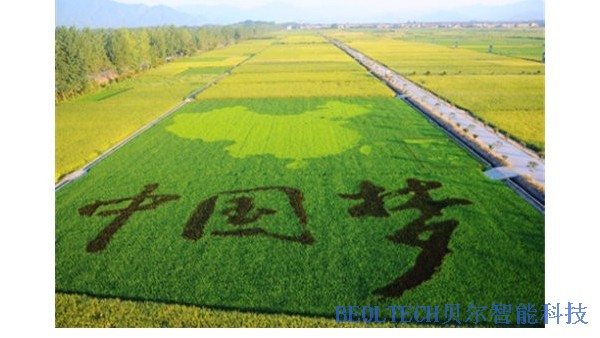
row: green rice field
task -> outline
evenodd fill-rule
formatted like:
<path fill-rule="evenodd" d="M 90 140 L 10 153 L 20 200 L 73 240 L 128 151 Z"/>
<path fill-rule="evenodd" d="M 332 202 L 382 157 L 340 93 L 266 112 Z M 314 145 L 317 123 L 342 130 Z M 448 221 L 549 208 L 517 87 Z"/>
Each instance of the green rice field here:
<path fill-rule="evenodd" d="M 441 306 L 439 323 L 383 323 L 384 326 L 461 326 L 443 317 L 445 304 L 486 306 L 486 318 L 494 304 L 544 304 L 544 217 L 503 183 L 490 180 L 482 172 L 487 169 L 341 51 L 313 32 L 275 34 L 272 38 L 229 47 L 157 69 L 165 74 L 164 82 L 207 74 L 197 69 L 206 57 L 211 67 L 227 67 L 255 54 L 214 86 L 92 168 L 85 176 L 56 191 L 55 272 L 57 326 L 151 327 L 356 327 L 336 322 L 336 306 Z M 135 93 L 136 86 L 125 83 L 72 102 L 72 115 L 90 101 L 100 105 Z M 57 134 L 76 128 L 57 116 Z M 492 321 L 477 324 L 461 318 L 465 326 L 502 326 Z M 144 104 L 151 105 L 155 98 L 146 95 Z M 194 89 L 190 82 L 180 96 Z M 515 327 L 516 312 L 508 314 Z M 356 326 L 382 326 L 362 323 Z"/>

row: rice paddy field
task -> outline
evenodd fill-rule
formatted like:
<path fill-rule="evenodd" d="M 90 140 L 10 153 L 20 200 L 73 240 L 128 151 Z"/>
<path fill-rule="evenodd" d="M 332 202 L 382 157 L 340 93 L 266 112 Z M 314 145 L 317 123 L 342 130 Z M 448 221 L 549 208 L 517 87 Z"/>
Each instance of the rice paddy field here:
<path fill-rule="evenodd" d="M 345 54 L 315 33 L 278 33 L 270 39 L 220 50 L 221 55 L 256 54 L 217 84 L 95 166 L 85 176 L 56 191 L 55 273 L 57 326 L 143 327 L 331 327 L 380 326 L 375 324 L 336 323 L 336 306 L 441 306 L 439 323 L 384 323 L 383 326 L 504 326 L 493 321 L 475 323 L 466 316 L 444 323 L 444 305 L 459 304 L 465 312 L 469 306 L 484 306 L 487 319 L 494 304 L 533 304 L 537 307 L 544 303 L 544 217 L 501 182 L 491 181 L 481 172 L 485 168 Z M 178 61 L 179 72 L 172 71 L 173 78 L 198 67 L 193 59 Z M 516 327 L 516 312 L 507 316 Z"/>
<path fill-rule="evenodd" d="M 202 96 L 203 99 L 255 98 L 324 97 L 392 97 L 393 93 L 387 90 L 386 86 L 369 74 L 358 64 L 322 37 L 317 35 L 305 36 L 292 35 L 281 39 L 259 54 L 244 66 L 240 68 Z"/>
<path fill-rule="evenodd" d="M 444 30 L 422 29 L 420 30 L 402 30 L 387 32 L 375 31 L 357 32 L 335 31 L 328 34 L 373 58 L 431 91 L 462 108 L 466 109 L 482 120 L 517 139 L 543 155 L 545 147 L 544 97 L 545 79 L 545 65 L 540 61 L 544 46 L 544 29 L 516 30 L 476 30 Z M 489 53 L 489 45 L 493 45 L 495 53 Z"/>
<path fill-rule="evenodd" d="M 56 163 L 55 178 L 58 179 L 68 173 L 81 167 L 139 129 L 178 104 L 188 95 L 212 81 L 270 43 L 263 40 L 251 40 L 223 49 L 219 49 L 204 53 L 198 56 L 182 59 L 178 59 L 171 63 L 110 85 L 101 90 L 58 105 L 55 109 L 56 134 L 55 145 Z"/>
<path fill-rule="evenodd" d="M 516 28 L 501 29 L 497 28 L 456 28 L 444 30 L 427 28 L 402 30 L 402 36 L 396 36 L 396 39 L 441 45 L 451 47 L 463 48 L 485 53 L 490 52 L 490 44 L 492 47 L 492 52 L 495 54 L 534 61 L 541 62 L 545 49 L 545 32 L 543 27 Z"/>

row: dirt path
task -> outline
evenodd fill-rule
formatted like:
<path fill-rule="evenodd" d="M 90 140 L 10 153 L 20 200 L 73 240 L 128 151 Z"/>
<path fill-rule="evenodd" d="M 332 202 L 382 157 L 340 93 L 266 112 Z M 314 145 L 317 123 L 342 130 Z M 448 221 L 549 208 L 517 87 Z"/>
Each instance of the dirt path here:
<path fill-rule="evenodd" d="M 531 150 L 495 131 L 467 112 L 456 107 L 410 81 L 388 68 L 337 40 L 325 37 L 332 43 L 355 59 L 374 75 L 384 82 L 404 100 L 423 113 L 446 131 L 450 136 L 495 168 L 490 171 L 488 177 L 513 182 L 533 198 L 537 200 L 536 207 L 543 213 L 544 194 L 539 188 L 545 185 L 545 161 Z M 524 191 L 516 191 L 522 195 Z"/>

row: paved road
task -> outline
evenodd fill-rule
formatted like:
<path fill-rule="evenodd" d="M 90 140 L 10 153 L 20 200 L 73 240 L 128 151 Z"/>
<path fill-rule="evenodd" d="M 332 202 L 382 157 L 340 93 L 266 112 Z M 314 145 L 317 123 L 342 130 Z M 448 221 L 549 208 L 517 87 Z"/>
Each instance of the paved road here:
<path fill-rule="evenodd" d="M 485 151 L 494 153 L 497 157 L 505 159 L 509 167 L 503 170 L 501 176 L 490 175 L 492 178 L 497 177 L 501 179 L 517 176 L 529 176 L 541 185 L 545 185 L 545 162 L 537 154 L 518 143 L 493 130 L 467 112 L 452 105 L 428 91 L 415 84 L 388 68 L 357 51 L 334 39 L 329 40 L 350 55 L 374 74 L 385 82 L 399 94 L 401 98 L 407 99 L 423 108 L 432 117 L 442 122 L 451 122 L 455 133 L 465 134 L 464 128 L 468 129 L 467 134 L 477 135 L 476 141 L 471 139 L 471 143 L 478 143 L 477 147 L 486 147 Z"/>

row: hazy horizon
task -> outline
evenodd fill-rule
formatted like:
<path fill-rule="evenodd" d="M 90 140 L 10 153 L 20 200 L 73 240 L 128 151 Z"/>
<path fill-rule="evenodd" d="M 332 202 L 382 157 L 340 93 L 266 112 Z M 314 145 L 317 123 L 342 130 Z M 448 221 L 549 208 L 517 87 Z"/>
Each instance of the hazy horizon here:
<path fill-rule="evenodd" d="M 135 27 L 167 24 L 184 25 L 230 24 L 248 20 L 287 23 L 291 22 L 319 24 L 348 23 L 396 23 L 412 21 L 426 22 L 513 21 L 531 21 L 544 20 L 545 0 L 455 0 L 450 2 L 441 0 L 423 0 L 417 3 L 405 1 L 381 0 L 373 0 L 369 2 L 352 0 L 333 0 L 329 1 L 315 0 L 173 0 L 56 0 L 56 25 L 72 25 L 80 27 Z"/>
<path fill-rule="evenodd" d="M 228 6 L 241 9 L 246 9 L 255 8 L 267 5 L 273 5 L 282 4 L 304 9 L 321 9 L 329 7 L 334 7 L 338 8 L 343 7 L 353 9 L 357 11 L 366 9 L 372 11 L 403 10 L 445 10 L 475 5 L 494 6 L 511 4 L 523 2 L 523 0 L 422 0 L 418 2 L 397 0 L 373 0 L 366 2 L 363 0 L 330 0 L 326 1 L 320 0 L 214 0 L 114 0 L 112 1 L 128 4 L 143 4 L 151 6 L 162 5 L 175 8 L 179 7 L 192 5 L 215 6 Z"/>
<path fill-rule="evenodd" d="M 400 21 L 416 20 L 427 21 L 446 21 L 477 20 L 486 9 L 515 5 L 526 3 L 530 4 L 535 2 L 539 3 L 543 12 L 544 0 L 423 0 L 419 1 L 393 0 L 331 0 L 327 1 L 319 0 L 174 0 L 113 0 L 125 4 L 142 4 L 150 6 L 163 5 L 190 14 L 203 16 L 207 9 L 210 17 L 212 10 L 218 11 L 222 17 L 234 16 L 236 19 L 226 20 L 232 22 L 240 19 L 242 14 L 234 15 L 230 13 L 247 13 L 247 19 L 281 22 L 292 21 L 319 22 L 324 23 L 345 22 Z M 515 20 L 521 20 L 520 11 L 515 9 Z M 487 20 L 484 14 L 482 20 Z M 532 17 L 526 19 L 541 19 Z"/>

